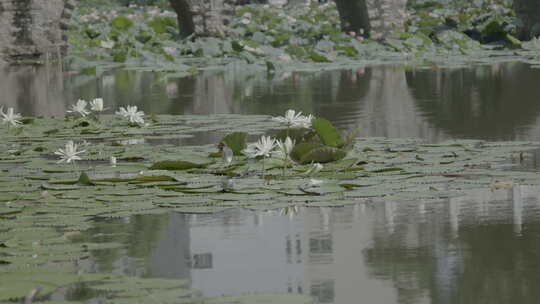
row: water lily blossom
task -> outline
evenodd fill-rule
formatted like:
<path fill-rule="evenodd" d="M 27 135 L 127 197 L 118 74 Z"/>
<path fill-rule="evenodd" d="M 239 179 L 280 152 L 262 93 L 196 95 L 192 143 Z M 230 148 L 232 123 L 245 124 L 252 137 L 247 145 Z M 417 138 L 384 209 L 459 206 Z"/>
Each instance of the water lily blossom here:
<path fill-rule="evenodd" d="M 247 148 L 243 150 L 243 153 L 250 158 L 255 158 L 261 156 L 265 157 L 269 157 L 274 150 L 276 146 L 276 140 L 268 136 L 262 136 L 257 143 L 249 144 Z"/>
<path fill-rule="evenodd" d="M 81 99 L 79 99 L 76 104 L 72 105 L 70 110 L 66 111 L 69 113 L 72 113 L 81 115 L 83 117 L 91 113 L 86 109 L 87 103 L 85 100 Z"/>
<path fill-rule="evenodd" d="M 6 124 L 16 127 L 22 124 L 22 123 L 19 119 L 23 118 L 22 117 L 19 113 L 14 113 L 14 109 L 10 107 L 7 110 L 5 114 L 2 107 L 0 107 L 0 114 L 2 117 L 2 124 Z"/>
<path fill-rule="evenodd" d="M 97 98 L 91 101 L 90 102 L 90 109 L 95 112 L 100 112 L 104 111 L 103 99 L 101 98 Z"/>
<path fill-rule="evenodd" d="M 273 153 L 277 156 L 284 159 L 288 159 L 293 149 L 295 144 L 293 140 L 292 141 L 290 137 L 287 137 L 284 142 L 279 140 L 276 142 L 277 146 L 277 150 Z"/>
<path fill-rule="evenodd" d="M 319 163 L 314 163 L 306 172 L 307 175 L 311 175 L 315 174 L 319 172 L 323 169 L 323 165 Z"/>
<path fill-rule="evenodd" d="M 61 148 L 54 152 L 54 154 L 60 156 L 60 160 L 57 162 L 60 163 L 64 162 L 69 163 L 74 162 L 77 160 L 81 160 L 81 157 L 78 155 L 85 152 L 85 150 L 78 151 L 78 145 L 73 143 L 75 142 L 69 140 L 66 144 L 64 149 L 61 149 Z"/>
<path fill-rule="evenodd" d="M 291 138 L 287 136 L 287 138 L 283 141 L 279 140 L 276 142 L 277 146 L 277 151 L 274 152 L 275 155 L 283 160 L 282 173 L 283 176 L 285 176 L 285 168 L 290 164 L 291 160 L 291 159 L 290 155 L 294 147 L 295 143 Z"/>
<path fill-rule="evenodd" d="M 126 118 L 127 119 L 128 119 L 131 124 L 135 124 L 144 125 L 144 118 L 143 118 L 145 114 L 143 111 L 138 111 L 138 110 L 137 106 L 129 106 L 129 105 L 124 108 L 125 107 L 120 107 L 120 108 L 116 113 L 116 114 Z"/>
<path fill-rule="evenodd" d="M 311 115 L 305 116 L 303 116 L 300 122 L 297 123 L 297 126 L 301 128 L 306 128 L 308 129 L 312 127 L 312 121 L 314 118 L 314 116 L 310 114 Z"/>
<path fill-rule="evenodd" d="M 100 46 L 103 48 L 107 49 L 111 49 L 115 46 L 115 42 L 111 40 L 103 40 L 102 42 L 101 40 Z"/>
<path fill-rule="evenodd" d="M 242 151 L 244 154 L 250 158 L 254 158 L 262 156 L 262 173 L 263 179 L 265 172 L 264 159 L 270 156 L 273 152 L 276 146 L 276 140 L 268 136 L 262 136 L 257 143 L 248 144 L 247 148 Z"/>
<path fill-rule="evenodd" d="M 225 144 L 224 143 L 222 150 L 222 158 L 226 165 L 230 165 L 232 162 L 234 157 L 234 153 L 232 149 Z"/>
<path fill-rule="evenodd" d="M 311 121 L 313 117 L 312 115 L 306 116 L 302 115 L 302 112 L 297 112 L 294 110 L 291 109 L 287 110 L 284 116 L 280 116 L 272 118 L 272 120 L 279 122 L 286 125 L 288 127 L 307 127 L 307 128 L 311 127 Z"/>

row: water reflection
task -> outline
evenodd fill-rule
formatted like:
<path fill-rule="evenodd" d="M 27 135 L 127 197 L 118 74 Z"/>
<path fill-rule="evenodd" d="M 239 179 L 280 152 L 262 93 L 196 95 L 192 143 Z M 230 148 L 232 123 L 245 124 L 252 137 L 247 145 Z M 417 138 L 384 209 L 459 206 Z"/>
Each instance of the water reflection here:
<path fill-rule="evenodd" d="M 309 73 L 285 72 L 271 77 L 263 73 L 254 74 L 244 71 L 207 71 L 197 76 L 179 79 L 166 79 L 160 74 L 120 70 L 107 72 L 97 78 L 66 73 L 59 67 L 7 67 L 0 71 L 0 88 L 4 94 L 0 102 L 28 115 L 63 115 L 68 106 L 78 98 L 90 99 L 100 96 L 104 98 L 111 112 L 119 106 L 135 104 L 148 113 L 191 114 L 257 114 L 280 115 L 287 109 L 292 108 L 328 118 L 344 129 L 360 127 L 362 136 L 417 137 L 432 141 L 440 141 L 450 138 L 475 138 L 495 140 L 540 140 L 540 86 L 535 82 L 540 76 L 540 71 L 520 62 L 466 68 L 419 70 L 390 66 L 380 66 L 349 70 L 327 71 Z"/>
<path fill-rule="evenodd" d="M 136 216 L 127 221 L 100 222 L 89 234 L 95 239 L 120 241 L 125 245 L 125 249 L 114 249 L 93 257 L 94 265 L 100 270 L 152 277 L 189 279 L 192 287 L 209 296 L 250 292 L 304 293 L 313 296 L 317 303 L 357 303 L 359 299 L 367 303 L 536 303 L 540 292 L 534 287 L 540 278 L 540 263 L 537 256 L 540 233 L 540 187 L 516 185 L 507 189 L 475 191 L 464 197 L 434 202 L 430 201 L 362 203 L 344 208 L 301 208 L 294 214 L 284 214 L 277 211 L 257 212 L 233 209 L 215 215 L 203 214 L 180 214 Z"/>
<path fill-rule="evenodd" d="M 539 139 L 539 135 L 540 91 L 537 87 L 537 80 L 540 75 L 540 71 L 521 64 L 512 65 L 496 65 L 479 67 L 472 69 L 443 70 L 415 72 L 406 72 L 406 78 L 417 107 L 432 127 L 443 130 L 451 136 L 461 138 L 466 137 L 505 140 L 517 140 L 531 138 Z"/>

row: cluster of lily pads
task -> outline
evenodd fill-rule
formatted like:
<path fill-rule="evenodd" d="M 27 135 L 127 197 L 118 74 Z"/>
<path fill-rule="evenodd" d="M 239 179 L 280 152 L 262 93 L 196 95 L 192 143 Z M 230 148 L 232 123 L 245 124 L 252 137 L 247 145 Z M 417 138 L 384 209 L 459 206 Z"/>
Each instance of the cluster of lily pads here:
<path fill-rule="evenodd" d="M 311 0 L 308 4 L 284 8 L 270 5 L 250 5 L 237 7 L 229 25 L 230 30 L 226 37 L 221 38 L 201 37 L 195 40 L 179 40 L 176 17 L 173 12 L 151 7 L 135 7 L 112 9 L 80 9 L 73 19 L 70 31 L 70 60 L 74 68 L 83 68 L 90 74 L 112 65 L 120 65 L 135 69 L 169 72 L 179 76 L 188 75 L 211 66 L 223 66 L 230 63 L 249 64 L 265 69 L 302 69 L 320 67 L 322 63 L 326 67 L 383 62 L 412 62 L 420 64 L 438 64 L 469 61 L 483 61 L 511 57 L 515 60 L 537 58 L 539 52 L 529 43 L 522 43 L 514 37 L 518 23 L 510 6 L 504 1 L 486 1 L 461 2 L 457 5 L 435 1 L 417 1 L 411 6 L 406 27 L 397 29 L 385 39 L 363 37 L 360 33 L 345 33 L 341 30 L 339 16 L 333 1 L 323 4 Z"/>
<path fill-rule="evenodd" d="M 515 184 L 540 184 L 537 172 L 519 169 L 519 161 L 512 161 L 512 153 L 540 148 L 540 143 L 522 142 L 487 142 L 475 140 L 460 140 L 431 144 L 415 139 L 358 138 L 355 132 L 345 136 L 327 120 L 291 111 L 280 117 L 249 115 L 133 115 L 144 119 L 144 125 L 134 124 L 121 116 L 102 113 L 102 101 L 90 103 L 91 109 L 75 104 L 65 118 L 41 117 L 22 117 L 9 109 L 1 114 L 4 127 L 0 128 L 0 237 L 0 301 L 18 300 L 39 286 L 45 303 L 58 290 L 67 286 L 84 286 L 108 303 L 149 302 L 156 296 L 163 303 L 177 303 L 182 296 L 195 303 L 267 303 L 268 297 L 242 296 L 208 299 L 189 289 L 184 281 L 137 278 L 123 275 L 97 272 L 92 256 L 122 245 L 112 242 L 97 242 L 98 238 L 84 238 L 80 235 L 99 220 L 168 212 L 209 213 L 237 207 L 267 210 L 288 208 L 330 206 L 389 200 L 422 200 L 427 202 L 461 196 L 473 189 Z M 299 298 L 275 297 L 283 303 L 308 303 L 306 297 Z M 77 162 L 77 167 L 58 164 L 58 157 L 65 162 Z M 68 143 L 75 138 L 84 144 Z"/>
<path fill-rule="evenodd" d="M 222 183 L 210 178 L 205 182 L 203 177 L 214 173 L 194 172 L 214 163 L 206 157 L 197 157 L 194 152 L 202 147 L 177 147 L 168 144 L 153 146 L 137 139 L 143 136 L 147 139 L 186 138 L 195 130 L 217 130 L 231 122 L 230 130 L 247 128 L 262 133 L 269 123 L 260 123 L 261 117 L 242 118 L 238 116 L 206 117 L 182 117 L 168 116 L 151 118 L 152 124 L 132 126 L 117 118 L 124 112 L 119 110 L 116 116 L 101 114 L 98 120 L 95 116 L 104 109 L 101 99 L 95 99 L 88 110 L 86 101 L 79 101 L 70 108 L 66 118 L 23 117 L 11 108 L 2 113 L 2 123 L 11 127 L 0 128 L 3 141 L 0 145 L 0 241 L 0 301 L 20 300 L 26 296 L 35 302 L 62 302 L 57 295 L 67 288 L 90 290 L 89 294 L 105 303 L 124 303 L 158 301 L 162 303 L 177 303 L 187 297 L 193 303 L 310 303 L 309 297 L 296 295 L 231 295 L 215 298 L 206 298 L 196 291 L 188 289 L 186 281 L 136 278 L 124 275 L 95 272 L 92 255 L 121 245 L 114 243 L 99 243 L 78 238 L 81 232 L 92 227 L 93 219 L 107 217 L 126 217 L 138 210 L 167 212 L 174 209 L 165 206 L 172 197 L 187 199 L 188 191 L 210 191 L 209 187 L 202 184 L 209 182 L 220 187 Z M 195 198 L 188 204 L 193 212 L 203 212 L 209 205 Z M 84 150 L 70 140 L 64 149 L 54 149 L 67 138 L 76 138 L 93 144 L 84 144 Z M 117 167 L 101 162 L 111 156 L 120 160 Z M 78 162 L 81 167 L 60 166 L 55 157 L 60 157 L 60 162 Z M 168 162 L 172 171 L 151 168 L 162 166 L 166 167 Z M 76 299 L 64 298 L 65 302 L 76 303 Z M 173 194 L 158 198 L 158 192 Z M 182 186 L 187 193 L 177 192 Z M 165 156 L 169 161 L 158 161 Z M 223 169 L 220 165 L 211 170 Z M 195 187 L 188 185 L 188 179 Z M 182 172 L 190 173 L 182 177 Z M 159 185 L 165 189 L 154 188 Z"/>

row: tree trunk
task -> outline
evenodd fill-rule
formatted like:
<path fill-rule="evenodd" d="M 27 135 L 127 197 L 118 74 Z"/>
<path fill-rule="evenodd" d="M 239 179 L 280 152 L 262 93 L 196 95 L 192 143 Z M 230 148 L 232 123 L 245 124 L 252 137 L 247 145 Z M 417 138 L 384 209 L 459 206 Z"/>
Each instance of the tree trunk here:
<path fill-rule="evenodd" d="M 66 32 L 74 5 L 71 0 L 0 0 L 0 62 L 4 61 L 27 60 L 25 59 L 40 60 L 45 58 L 58 57 L 65 54 L 67 47 L 67 37 Z"/>
<path fill-rule="evenodd" d="M 185 38 L 191 35 L 202 36 L 224 37 L 226 30 L 226 26 L 228 19 L 229 6 L 225 2 L 225 0 L 169 0 L 171 6 L 177 14 L 181 37 Z"/>
<path fill-rule="evenodd" d="M 388 37 L 393 30 L 403 28 L 406 17 L 406 10 L 407 0 L 366 0 L 369 13 L 371 32 L 371 37 L 377 39 Z"/>
<path fill-rule="evenodd" d="M 514 7 L 516 14 L 523 24 L 519 34 L 519 38 L 526 40 L 536 37 L 540 35 L 540 1 L 536 0 L 514 0 Z"/>
<path fill-rule="evenodd" d="M 195 25 L 193 20 L 194 16 L 191 7 L 191 3 L 187 0 L 170 0 L 171 7 L 173 8 L 177 15 L 178 25 L 181 38 L 185 38 L 195 33 Z"/>
<path fill-rule="evenodd" d="M 368 9 L 367 5 L 365 0 L 335 0 L 340 17 L 342 30 L 346 32 L 355 32 L 356 34 L 363 33 L 368 36 L 371 29 L 369 18 Z"/>

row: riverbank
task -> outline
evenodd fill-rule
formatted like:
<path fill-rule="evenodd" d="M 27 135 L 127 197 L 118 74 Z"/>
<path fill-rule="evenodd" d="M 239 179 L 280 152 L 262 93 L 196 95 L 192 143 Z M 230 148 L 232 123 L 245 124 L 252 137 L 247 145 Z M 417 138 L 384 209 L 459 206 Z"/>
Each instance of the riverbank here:
<path fill-rule="evenodd" d="M 333 69 L 371 64 L 392 63 L 429 67 L 438 66 L 462 66 L 474 63 L 494 63 L 504 61 L 520 61 L 537 64 L 540 48 L 540 43 L 537 39 L 527 42 L 522 42 L 513 37 L 517 29 L 517 22 L 510 6 L 467 3 L 458 8 L 433 4 L 410 9 L 405 29 L 397 29 L 386 38 L 378 37 L 365 37 L 360 33 L 343 33 L 340 29 L 338 13 L 333 3 L 321 4 L 313 3 L 309 5 L 302 5 L 283 8 L 265 5 L 252 5 L 238 7 L 231 19 L 228 36 L 223 38 L 200 38 L 196 40 L 178 40 L 176 18 L 174 12 L 152 7 L 137 7 L 110 9 L 80 9 L 75 13 L 69 33 L 70 54 L 68 61 L 74 69 L 82 69 L 90 75 L 112 66 L 122 66 L 130 69 L 160 71 L 166 72 L 171 76 L 185 76 L 207 69 L 219 69 L 230 64 L 243 65 L 271 73 L 277 70 L 310 70 Z"/>

